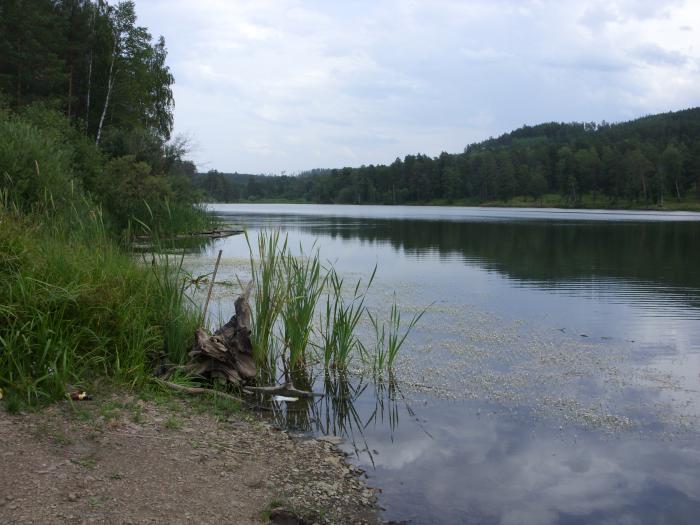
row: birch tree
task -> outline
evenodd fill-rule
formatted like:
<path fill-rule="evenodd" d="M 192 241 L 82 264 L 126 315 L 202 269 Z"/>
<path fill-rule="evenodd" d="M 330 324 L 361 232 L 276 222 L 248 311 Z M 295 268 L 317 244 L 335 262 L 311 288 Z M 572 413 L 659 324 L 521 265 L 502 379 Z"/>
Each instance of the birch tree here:
<path fill-rule="evenodd" d="M 131 32 L 133 32 L 136 20 L 134 5 L 132 1 L 119 2 L 116 7 L 105 5 L 109 22 L 112 32 L 112 50 L 109 68 L 107 78 L 107 88 L 103 107 L 99 121 L 96 137 L 96 144 L 99 144 L 101 137 L 105 119 L 108 111 L 115 82 L 119 67 L 119 62 L 124 52 Z"/>

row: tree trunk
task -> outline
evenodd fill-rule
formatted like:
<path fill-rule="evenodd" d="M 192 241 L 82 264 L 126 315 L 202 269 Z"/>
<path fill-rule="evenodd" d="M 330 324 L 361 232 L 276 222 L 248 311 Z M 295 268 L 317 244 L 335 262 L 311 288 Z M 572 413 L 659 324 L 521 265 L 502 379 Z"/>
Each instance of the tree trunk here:
<path fill-rule="evenodd" d="M 195 344 L 189 355 L 192 361 L 187 367 L 188 372 L 214 380 L 221 380 L 225 382 L 236 384 L 254 379 L 257 372 L 253 356 L 253 350 L 250 338 L 251 329 L 251 312 L 248 300 L 250 289 L 235 300 L 235 315 L 222 327 L 210 336 L 201 328 L 196 331 L 195 338 Z"/>
<path fill-rule="evenodd" d="M 70 121 L 71 117 L 72 101 L 73 93 L 72 95 L 73 81 L 73 72 L 74 70 L 72 62 L 69 71 L 68 93 L 67 116 Z"/>
<path fill-rule="evenodd" d="M 16 93 L 15 107 L 19 108 L 21 101 L 21 89 L 22 69 L 22 65 L 21 40 L 18 36 L 16 43 L 18 60 L 17 67 Z"/>
<path fill-rule="evenodd" d="M 96 138 L 96 145 L 99 145 L 101 134 L 108 108 L 114 81 L 114 75 L 113 70 L 117 51 L 115 43 L 115 47 L 113 52 L 109 70 L 108 79 L 107 93 L 104 106 L 98 126 Z"/>
<path fill-rule="evenodd" d="M 92 70 L 93 60 L 93 51 L 91 48 L 88 69 L 88 80 L 86 100 L 85 130 L 86 133 L 88 133 L 89 129 L 90 105 L 91 87 Z"/>
<path fill-rule="evenodd" d="M 90 104 L 92 75 L 93 57 L 94 53 L 93 49 L 94 41 L 94 30 L 96 11 L 96 7 L 91 8 L 92 14 L 90 28 L 91 32 L 90 39 L 90 53 L 88 67 L 87 92 L 86 99 L 85 134 L 89 133 Z"/>

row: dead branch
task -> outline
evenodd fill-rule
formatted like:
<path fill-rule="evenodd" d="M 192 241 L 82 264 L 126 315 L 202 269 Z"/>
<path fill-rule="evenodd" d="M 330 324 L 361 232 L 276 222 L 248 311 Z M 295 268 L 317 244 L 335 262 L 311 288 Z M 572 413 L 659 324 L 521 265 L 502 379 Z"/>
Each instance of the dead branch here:
<path fill-rule="evenodd" d="M 300 390 L 295 387 L 290 381 L 281 385 L 276 385 L 260 387 L 256 387 L 250 386 L 246 387 L 246 391 L 256 392 L 266 394 L 276 394 L 286 396 L 299 397 L 303 397 L 307 398 L 312 397 L 322 397 L 324 394 Z"/>
<path fill-rule="evenodd" d="M 190 387 L 162 380 L 156 379 L 157 383 L 177 391 L 194 395 L 211 394 L 233 400 L 238 402 L 245 403 L 243 399 L 237 397 L 230 394 L 212 389 L 200 387 Z"/>

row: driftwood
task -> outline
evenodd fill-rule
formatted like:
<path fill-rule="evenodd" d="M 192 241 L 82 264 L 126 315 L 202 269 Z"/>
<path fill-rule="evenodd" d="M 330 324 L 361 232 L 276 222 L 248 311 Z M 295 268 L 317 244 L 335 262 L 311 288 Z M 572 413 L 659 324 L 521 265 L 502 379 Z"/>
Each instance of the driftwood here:
<path fill-rule="evenodd" d="M 184 393 L 196 395 L 208 394 L 215 395 L 243 403 L 242 399 L 226 393 L 212 389 L 199 387 L 189 387 L 175 383 L 159 380 L 158 383 L 171 389 Z"/>
<path fill-rule="evenodd" d="M 192 232 L 185 234 L 179 234 L 162 240 L 183 240 L 193 238 L 202 237 L 216 239 L 223 238 L 244 233 L 244 230 L 220 229 L 207 230 L 209 231 Z M 138 241 L 149 241 L 154 238 L 150 235 L 138 235 L 133 238 Z"/>
<path fill-rule="evenodd" d="M 245 387 L 247 391 L 255 392 L 272 395 L 272 394 L 285 396 L 302 397 L 308 398 L 311 397 L 322 397 L 324 394 L 300 390 L 296 388 L 290 381 L 281 385 L 276 385 L 260 387 L 251 387 L 253 386 Z"/>
<path fill-rule="evenodd" d="M 251 290 L 250 284 L 243 294 L 235 300 L 235 315 L 212 335 L 208 335 L 202 327 L 195 332 L 195 343 L 189 354 L 191 361 L 185 368 L 188 373 L 200 376 L 213 381 L 219 381 L 244 387 L 243 391 L 247 393 L 276 394 L 286 396 L 310 398 L 324 395 L 297 389 L 291 381 L 281 385 L 255 387 L 257 386 L 246 386 L 255 379 L 257 372 L 254 359 L 251 338 L 251 310 L 248 300 Z M 192 389 L 178 385 L 167 384 L 172 388 L 191 393 L 205 393 L 208 389 Z"/>
<path fill-rule="evenodd" d="M 250 339 L 251 329 L 251 312 L 248 300 L 250 292 L 250 286 L 235 302 L 235 313 L 230 320 L 213 334 L 209 336 L 202 327 L 196 331 L 194 348 L 189 352 L 191 363 L 185 367 L 188 372 L 210 379 L 237 384 L 244 383 L 255 378 L 256 374 L 256 368 L 252 352 L 252 344 Z"/>

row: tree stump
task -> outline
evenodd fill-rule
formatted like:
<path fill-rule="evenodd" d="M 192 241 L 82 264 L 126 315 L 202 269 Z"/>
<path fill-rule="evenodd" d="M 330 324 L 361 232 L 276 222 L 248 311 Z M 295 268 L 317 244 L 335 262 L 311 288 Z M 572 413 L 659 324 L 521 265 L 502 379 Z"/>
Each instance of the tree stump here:
<path fill-rule="evenodd" d="M 239 385 L 255 378 L 256 371 L 251 340 L 251 312 L 248 300 L 250 293 L 250 287 L 235 300 L 235 313 L 228 322 L 221 327 L 212 335 L 208 335 L 202 327 L 195 332 L 195 343 L 189 354 L 192 362 L 187 366 L 187 371 L 193 374 L 201 376 L 213 381 L 222 381 Z"/>

